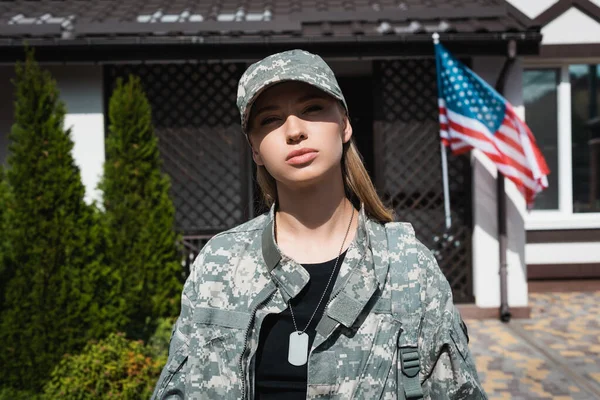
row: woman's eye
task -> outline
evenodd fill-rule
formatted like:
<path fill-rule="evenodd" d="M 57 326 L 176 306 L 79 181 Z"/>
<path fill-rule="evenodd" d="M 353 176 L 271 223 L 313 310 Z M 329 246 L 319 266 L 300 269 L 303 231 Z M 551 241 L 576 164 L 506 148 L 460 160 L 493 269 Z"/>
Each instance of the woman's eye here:
<path fill-rule="evenodd" d="M 267 125 L 277 120 L 277 118 L 275 117 L 269 117 L 262 119 L 260 125 L 263 126 Z"/>
<path fill-rule="evenodd" d="M 306 108 L 305 113 L 315 112 L 319 111 L 323 109 L 323 107 L 319 105 L 312 105 Z"/>

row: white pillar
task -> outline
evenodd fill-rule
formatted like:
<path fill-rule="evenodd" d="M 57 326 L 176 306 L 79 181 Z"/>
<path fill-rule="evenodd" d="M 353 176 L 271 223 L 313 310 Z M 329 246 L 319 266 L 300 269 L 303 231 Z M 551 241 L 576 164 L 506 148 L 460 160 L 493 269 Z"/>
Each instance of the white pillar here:
<path fill-rule="evenodd" d="M 481 153 L 473 150 L 471 159 L 473 171 L 473 208 L 474 226 L 472 242 L 473 246 L 473 276 L 476 305 L 480 307 L 500 307 L 499 251 L 497 213 L 497 202 L 496 183 L 497 171 L 494 164 Z M 525 258 L 525 229 L 524 218 L 526 211 L 524 198 L 512 182 L 506 179 L 507 209 L 507 226 L 508 300 L 510 308 L 526 306 L 528 294 Z M 521 116 L 523 112 L 522 89 L 522 63 L 517 59 L 506 79 L 505 96 Z M 478 57 L 473 60 L 473 70 L 494 87 L 504 61 L 505 57 Z"/>
<path fill-rule="evenodd" d="M 96 189 L 103 172 L 103 165 L 105 158 L 105 135 L 104 120 L 102 67 L 91 65 L 69 65 L 67 66 L 53 66 L 48 68 L 56 79 L 59 87 L 61 98 L 66 103 L 67 113 L 65 120 L 65 128 L 71 128 L 71 137 L 74 143 L 73 154 L 76 163 L 80 168 L 82 180 L 86 190 L 85 200 L 89 203 L 95 200 L 100 201 L 101 193 Z"/>
<path fill-rule="evenodd" d="M 568 65 L 563 65 L 560 70 L 560 81 L 558 87 L 558 94 L 557 98 L 558 104 L 557 110 L 558 114 L 558 149 L 559 153 L 558 172 L 559 200 L 559 209 L 562 214 L 571 214 L 573 211 L 573 201 L 572 192 L 573 188 L 572 181 L 572 142 L 571 97 L 571 88 Z"/>
<path fill-rule="evenodd" d="M 473 248 L 472 253 L 474 293 L 477 307 L 500 307 L 499 251 L 497 213 L 496 183 L 497 171 L 492 162 L 479 151 L 475 150 L 471 152 L 473 180 L 473 218 L 474 226 L 472 240 Z"/>

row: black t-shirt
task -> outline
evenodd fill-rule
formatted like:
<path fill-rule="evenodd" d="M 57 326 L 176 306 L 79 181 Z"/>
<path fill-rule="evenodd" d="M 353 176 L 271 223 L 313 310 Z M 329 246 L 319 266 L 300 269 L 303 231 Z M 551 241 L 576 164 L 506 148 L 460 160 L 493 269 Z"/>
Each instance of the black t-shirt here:
<path fill-rule="evenodd" d="M 293 366 L 288 361 L 289 334 L 295 331 L 289 307 L 281 313 L 268 315 L 262 324 L 256 358 L 255 385 L 256 400 L 284 399 L 289 400 L 306 399 L 307 391 L 307 371 L 308 363 L 302 366 Z M 335 264 L 335 259 L 323 263 L 302 265 L 310 275 L 310 280 L 302 291 L 291 302 L 298 330 L 304 329 L 316 307 L 324 291 Z M 309 337 L 309 350 L 316 335 L 316 326 L 321 318 L 330 296 L 345 255 L 345 251 L 340 257 L 331 282 L 315 315 L 306 331 Z"/>

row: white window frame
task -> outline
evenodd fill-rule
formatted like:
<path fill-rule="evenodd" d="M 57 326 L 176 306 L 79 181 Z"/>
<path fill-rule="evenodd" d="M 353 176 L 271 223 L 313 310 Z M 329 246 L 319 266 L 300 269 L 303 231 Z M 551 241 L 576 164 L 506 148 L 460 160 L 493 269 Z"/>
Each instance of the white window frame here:
<path fill-rule="evenodd" d="M 525 215 L 525 230 L 591 229 L 600 229 L 600 213 L 573 213 L 572 164 L 572 142 L 571 119 L 571 87 L 569 73 L 569 66 L 575 64 L 600 64 L 600 59 L 586 59 L 544 60 L 532 58 L 524 58 L 523 69 L 544 68 L 559 70 L 559 81 L 557 89 L 558 135 L 558 171 L 551 171 L 551 173 L 558 173 L 559 196 L 558 201 L 559 206 L 557 210 L 532 210 Z"/>

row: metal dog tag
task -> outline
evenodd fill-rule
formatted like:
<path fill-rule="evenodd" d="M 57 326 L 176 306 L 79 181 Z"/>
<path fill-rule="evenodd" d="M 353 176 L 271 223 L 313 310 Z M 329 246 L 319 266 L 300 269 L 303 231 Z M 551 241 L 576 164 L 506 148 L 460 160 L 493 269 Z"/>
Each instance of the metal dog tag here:
<path fill-rule="evenodd" d="M 306 364 L 308 359 L 308 348 L 309 336 L 305 333 L 299 331 L 295 331 L 290 334 L 289 340 L 289 344 L 288 359 L 289 363 L 295 366 L 302 366 Z"/>

